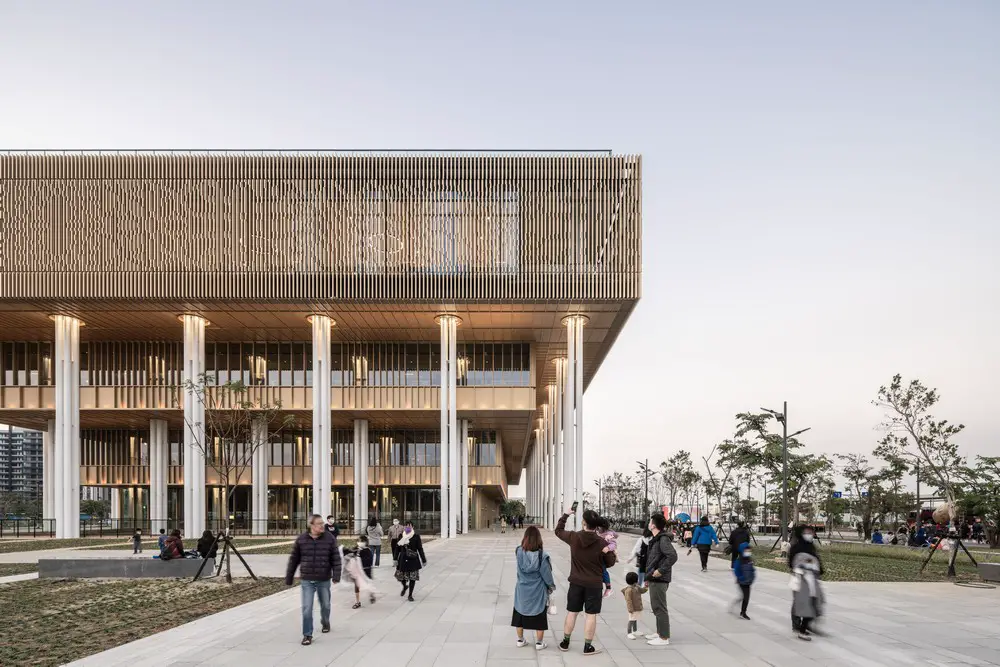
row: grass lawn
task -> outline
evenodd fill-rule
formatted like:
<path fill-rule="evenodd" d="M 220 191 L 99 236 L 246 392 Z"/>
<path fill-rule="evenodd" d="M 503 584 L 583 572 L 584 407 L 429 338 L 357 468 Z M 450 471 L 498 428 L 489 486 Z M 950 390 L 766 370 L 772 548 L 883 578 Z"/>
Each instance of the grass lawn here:
<path fill-rule="evenodd" d="M 285 588 L 283 581 L 275 578 L 262 578 L 257 582 L 241 579 L 230 585 L 213 581 L 192 583 L 187 580 L 36 580 L 0 585 L 0 614 L 6 630 L 0 636 L 0 665 L 60 665 L 277 592 Z"/>
<path fill-rule="evenodd" d="M 89 546 L 96 545 L 106 545 L 111 548 L 120 541 L 106 538 L 47 539 L 42 539 L 25 539 L 0 543 L 0 553 L 9 553 Z"/>
<path fill-rule="evenodd" d="M 287 542 L 245 551 L 245 555 L 283 555 L 287 556 L 291 554 L 293 543 L 295 538 L 288 538 Z M 355 537 L 346 538 L 342 537 L 338 539 L 339 544 L 345 548 L 352 548 L 356 545 L 357 541 Z M 243 547 L 251 546 L 237 541 L 236 546 L 243 553 Z"/>
<path fill-rule="evenodd" d="M 927 549 L 840 544 L 822 544 L 817 548 L 824 567 L 823 580 L 830 581 L 904 582 L 933 582 L 950 581 L 947 576 L 947 565 L 951 551 L 937 551 L 922 575 L 919 570 L 928 553 Z M 774 553 L 768 554 L 765 547 L 755 552 L 755 562 L 758 567 L 788 572 L 787 561 Z M 980 581 L 979 573 L 961 550 L 956 560 L 956 581 Z M 986 554 L 973 552 L 978 562 L 996 562 L 1000 554 Z"/>
<path fill-rule="evenodd" d="M 38 568 L 37 564 L 33 563 L 0 563 L 0 577 L 36 572 Z"/>

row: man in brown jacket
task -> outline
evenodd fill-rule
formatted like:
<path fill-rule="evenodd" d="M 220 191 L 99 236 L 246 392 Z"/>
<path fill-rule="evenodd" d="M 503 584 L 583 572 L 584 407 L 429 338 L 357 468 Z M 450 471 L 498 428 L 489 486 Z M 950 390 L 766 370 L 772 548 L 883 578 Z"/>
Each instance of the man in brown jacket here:
<path fill-rule="evenodd" d="M 592 645 L 596 630 L 597 618 L 601 611 L 603 595 L 603 569 L 615 565 L 616 555 L 595 531 L 601 527 L 607 527 L 607 522 L 592 510 L 585 510 L 582 516 L 583 530 L 569 533 L 565 528 L 569 513 L 576 513 L 573 508 L 561 516 L 555 530 L 555 536 L 570 546 L 571 567 L 568 579 L 570 585 L 567 594 L 567 614 L 564 626 L 564 637 L 558 647 L 564 652 L 569 650 L 570 639 L 580 612 L 585 611 L 584 642 L 583 655 L 592 655 L 601 651 Z"/>

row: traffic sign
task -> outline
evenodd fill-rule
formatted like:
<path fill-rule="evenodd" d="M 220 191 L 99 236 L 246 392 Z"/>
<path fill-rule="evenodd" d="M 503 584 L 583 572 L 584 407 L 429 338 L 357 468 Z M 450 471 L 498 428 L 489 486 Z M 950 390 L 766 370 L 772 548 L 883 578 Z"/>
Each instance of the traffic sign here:
<path fill-rule="evenodd" d="M 843 495 L 841 491 L 834 491 L 833 493 L 833 497 L 834 499 L 838 499 L 842 498 Z"/>

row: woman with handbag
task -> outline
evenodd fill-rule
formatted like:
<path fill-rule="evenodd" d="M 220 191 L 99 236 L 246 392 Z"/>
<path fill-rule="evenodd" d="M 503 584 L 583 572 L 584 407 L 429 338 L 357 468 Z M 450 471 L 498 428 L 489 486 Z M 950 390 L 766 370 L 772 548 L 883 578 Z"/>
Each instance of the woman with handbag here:
<path fill-rule="evenodd" d="M 414 602 L 413 593 L 415 584 L 419 579 L 419 571 L 427 562 L 422 545 L 421 539 L 414 529 L 411 521 L 407 521 L 397 545 L 398 551 L 397 569 L 394 576 L 402 585 L 400 596 L 408 595 L 408 601 Z"/>
<path fill-rule="evenodd" d="M 517 636 L 516 647 L 525 647 L 524 630 L 535 630 L 535 650 L 543 650 L 546 646 L 543 636 L 548 629 L 547 615 L 548 597 L 555 588 L 550 559 L 549 555 L 543 551 L 542 538 L 537 526 L 529 526 L 525 531 L 521 544 L 515 551 L 517 566 L 517 581 L 514 594 L 514 601 L 511 625 L 516 629 Z"/>

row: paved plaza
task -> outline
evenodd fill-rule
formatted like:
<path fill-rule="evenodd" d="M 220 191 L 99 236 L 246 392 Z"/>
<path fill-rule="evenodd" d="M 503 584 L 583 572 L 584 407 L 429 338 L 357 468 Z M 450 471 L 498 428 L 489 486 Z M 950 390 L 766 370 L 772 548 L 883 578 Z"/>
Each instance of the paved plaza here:
<path fill-rule="evenodd" d="M 749 610 L 752 621 L 743 621 L 726 610 L 736 591 L 725 560 L 712 559 L 709 573 L 699 572 L 697 552 L 687 556 L 682 549 L 668 597 L 673 635 L 671 647 L 655 648 L 625 638 L 626 612 L 620 590 L 625 569 L 620 565 L 613 569 L 615 594 L 606 601 L 595 644 L 604 648 L 603 655 L 582 657 L 582 620 L 574 634 L 571 653 L 561 653 L 556 645 L 561 635 L 569 549 L 546 532 L 545 543 L 552 551 L 558 586 L 559 613 L 551 618 L 546 650 L 514 647 L 514 631 L 509 627 L 515 574 L 513 552 L 520 536 L 517 530 L 512 534 L 478 533 L 447 542 L 435 541 L 427 545 L 428 565 L 416 590 L 414 604 L 401 600 L 389 566 L 376 570 L 376 579 L 384 584 L 386 596 L 375 605 L 352 611 L 353 591 L 348 585 L 335 586 L 332 634 L 317 634 L 313 646 L 301 647 L 297 588 L 117 648 L 73 664 L 82 665 L 170 665 L 174 667 L 235 664 L 243 666 L 384 665 L 415 667 L 485 665 L 492 667 L 587 665 L 635 666 L 649 664 L 713 666 L 884 665 L 1000 665 L 1000 589 L 976 590 L 945 584 L 827 583 L 828 613 L 820 627 L 830 635 L 805 644 L 790 632 L 788 577 L 778 572 L 760 570 Z M 284 556 L 250 556 L 251 564 L 263 574 L 281 575 Z M 652 621 L 647 605 L 645 628 Z M 623 550 L 632 538 L 623 538 Z"/>

